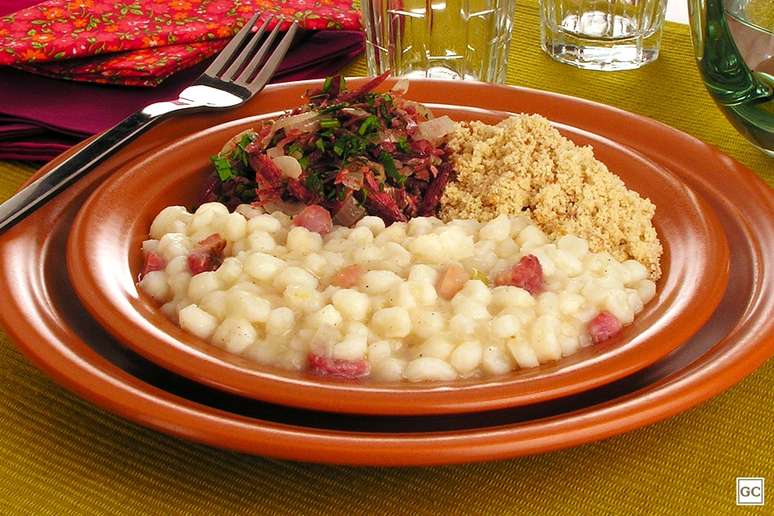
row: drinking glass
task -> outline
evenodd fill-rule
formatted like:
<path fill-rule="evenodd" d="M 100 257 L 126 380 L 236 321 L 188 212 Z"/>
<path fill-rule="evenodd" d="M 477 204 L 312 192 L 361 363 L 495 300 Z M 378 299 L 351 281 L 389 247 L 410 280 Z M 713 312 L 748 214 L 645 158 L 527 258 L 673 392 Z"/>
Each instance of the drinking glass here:
<path fill-rule="evenodd" d="M 666 5 L 666 0 L 541 0 L 541 45 L 544 51 L 554 59 L 580 68 L 600 70 L 621 70 L 638 68 L 658 58 Z"/>
<path fill-rule="evenodd" d="M 366 45 L 369 74 L 376 75 L 391 69 L 393 75 L 412 78 L 421 77 L 452 79 L 466 79 L 502 83 L 505 79 L 515 4 L 515 0 L 361 0 L 367 39 Z"/>
<path fill-rule="evenodd" d="M 697 63 L 707 89 L 724 114 L 740 133 L 767 155 L 774 157 L 774 0 L 689 0 L 690 24 Z"/>

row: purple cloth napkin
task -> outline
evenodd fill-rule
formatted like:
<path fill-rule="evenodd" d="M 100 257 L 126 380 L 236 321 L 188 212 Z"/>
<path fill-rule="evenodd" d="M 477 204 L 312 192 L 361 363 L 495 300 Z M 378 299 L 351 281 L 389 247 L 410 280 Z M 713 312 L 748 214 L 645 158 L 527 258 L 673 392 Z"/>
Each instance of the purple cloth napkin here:
<path fill-rule="evenodd" d="M 208 65 L 209 60 L 173 76 L 156 88 L 134 88 L 99 85 L 46 78 L 6 67 L 0 67 L 0 160 L 48 161 L 70 146 L 88 136 L 109 128 L 130 114 L 153 102 L 174 99 L 180 91 L 190 84 Z M 364 35 L 359 31 L 331 31 L 311 32 L 288 53 L 272 82 L 281 82 L 324 77 L 337 72 L 364 50 Z M 9 4 L 15 4 L 13 11 L 23 7 L 23 2 L 9 2 L 0 0 L 0 16 Z"/>

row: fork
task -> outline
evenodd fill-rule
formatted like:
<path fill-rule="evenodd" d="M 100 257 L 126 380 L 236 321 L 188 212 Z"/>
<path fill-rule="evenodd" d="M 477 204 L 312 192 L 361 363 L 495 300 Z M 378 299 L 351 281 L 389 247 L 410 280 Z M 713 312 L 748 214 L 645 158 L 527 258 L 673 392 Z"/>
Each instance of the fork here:
<path fill-rule="evenodd" d="M 299 27 L 297 21 L 293 21 L 286 33 L 270 54 L 270 50 L 277 37 L 283 20 L 279 19 L 272 31 L 263 40 L 272 16 L 267 17 L 258 30 L 251 36 L 251 31 L 260 16 L 257 12 L 232 39 L 212 63 L 196 81 L 180 93 L 177 100 L 154 103 L 131 115 L 99 136 L 0 205 L 0 232 L 22 219 L 118 150 L 122 146 L 137 137 L 159 121 L 174 114 L 233 108 L 245 103 L 264 88 L 287 52 Z"/>

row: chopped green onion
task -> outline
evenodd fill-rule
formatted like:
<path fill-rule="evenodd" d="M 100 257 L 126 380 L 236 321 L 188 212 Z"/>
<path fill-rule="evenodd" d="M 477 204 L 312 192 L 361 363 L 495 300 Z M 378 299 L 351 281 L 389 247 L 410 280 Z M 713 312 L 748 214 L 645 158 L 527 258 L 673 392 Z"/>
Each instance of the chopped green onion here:
<path fill-rule="evenodd" d="M 243 135 L 240 140 L 237 144 L 233 152 L 233 160 L 241 162 L 245 166 L 249 166 L 248 155 L 245 148 L 253 142 L 255 137 L 255 133 L 251 132 Z"/>
<path fill-rule="evenodd" d="M 297 160 L 302 169 L 302 170 L 307 168 L 309 164 L 309 159 L 307 156 L 303 156 Z"/>
<path fill-rule="evenodd" d="M 254 141 L 256 135 L 252 132 L 248 132 L 248 133 L 243 134 L 238 145 L 240 148 L 245 149 L 248 145 Z"/>
<path fill-rule="evenodd" d="M 321 152 L 325 152 L 325 144 L 323 139 L 322 138 L 318 138 L 315 143 L 315 147 L 321 151 Z"/>
<path fill-rule="evenodd" d="M 375 129 L 379 127 L 379 121 L 377 117 L 373 115 L 369 115 L 361 124 L 358 130 L 358 134 L 362 136 Z"/>
<path fill-rule="evenodd" d="M 238 184 L 235 189 L 235 193 L 242 201 L 247 202 L 252 202 L 257 197 L 255 188 L 244 184 Z"/>
<path fill-rule="evenodd" d="M 379 157 L 379 160 L 384 167 L 386 175 L 396 183 L 402 187 L 405 182 L 406 177 L 400 174 L 397 170 L 396 166 L 392 157 L 387 153 L 382 151 Z"/>
<path fill-rule="evenodd" d="M 396 143 L 397 148 L 402 152 L 406 153 L 410 152 L 411 149 L 406 138 L 404 137 L 400 137 Z"/>
<path fill-rule="evenodd" d="M 307 188 L 318 195 L 322 195 L 323 191 L 323 181 L 317 174 L 311 173 L 306 177 L 305 183 Z"/>
<path fill-rule="evenodd" d="M 222 182 L 224 182 L 230 179 L 235 175 L 232 167 L 228 159 L 219 155 L 211 156 L 211 161 L 215 167 L 217 175 Z"/>
<path fill-rule="evenodd" d="M 327 114 L 335 112 L 341 110 L 341 108 L 346 107 L 346 103 L 336 103 L 338 104 L 333 104 L 323 108 L 321 108 L 317 111 L 321 114 Z"/>
<path fill-rule="evenodd" d="M 332 84 L 332 77 L 326 77 L 324 81 L 322 89 L 322 91 L 326 93 L 330 91 Z"/>
<path fill-rule="evenodd" d="M 331 129 L 340 127 L 340 123 L 338 119 L 324 119 L 319 122 L 322 129 Z"/>
<path fill-rule="evenodd" d="M 344 152 L 344 147 L 338 142 L 337 141 L 334 145 L 333 149 L 334 153 L 338 156 L 342 156 Z"/>
<path fill-rule="evenodd" d="M 329 200 L 333 200 L 337 199 L 338 195 L 337 189 L 334 187 L 333 189 L 329 191 L 325 194 L 325 198 Z"/>
<path fill-rule="evenodd" d="M 303 149 L 298 143 L 294 143 L 287 147 L 286 154 L 300 160 L 303 155 Z"/>
<path fill-rule="evenodd" d="M 379 107 L 380 114 L 387 124 L 391 123 L 393 117 L 390 113 L 390 109 L 387 103 L 382 103 Z"/>

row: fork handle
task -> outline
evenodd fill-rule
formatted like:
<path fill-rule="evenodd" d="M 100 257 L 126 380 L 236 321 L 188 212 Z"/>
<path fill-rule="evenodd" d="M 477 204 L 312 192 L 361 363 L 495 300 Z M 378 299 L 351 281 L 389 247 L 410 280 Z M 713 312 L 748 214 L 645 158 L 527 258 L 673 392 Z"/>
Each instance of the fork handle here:
<path fill-rule="evenodd" d="M 22 189 L 0 205 L 0 233 L 19 221 L 85 174 L 92 168 L 110 156 L 118 149 L 147 130 L 156 122 L 164 118 L 172 112 L 192 110 L 201 107 L 195 103 L 180 99 L 175 101 L 154 103 L 124 119 L 115 126 L 100 135 L 39 178 Z"/>

